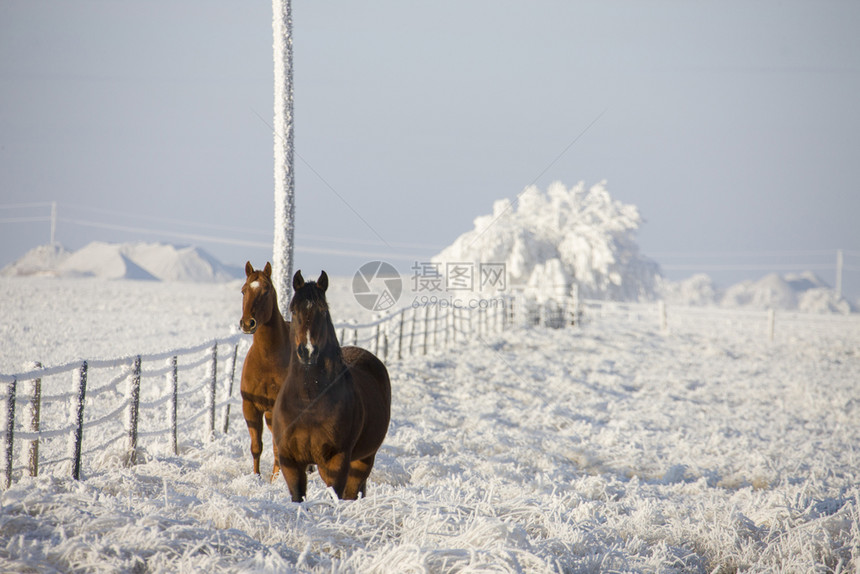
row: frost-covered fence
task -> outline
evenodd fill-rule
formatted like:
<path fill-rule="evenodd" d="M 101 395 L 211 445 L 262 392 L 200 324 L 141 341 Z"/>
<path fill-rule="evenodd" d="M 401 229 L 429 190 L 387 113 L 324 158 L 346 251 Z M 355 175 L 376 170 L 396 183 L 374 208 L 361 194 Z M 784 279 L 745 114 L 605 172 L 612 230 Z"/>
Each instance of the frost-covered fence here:
<path fill-rule="evenodd" d="M 661 301 L 639 303 L 592 300 L 588 299 L 578 302 L 578 313 L 582 323 L 618 320 L 629 323 L 636 323 L 664 332 L 684 333 L 727 330 L 744 334 L 754 339 L 777 341 L 782 337 L 804 336 L 813 337 L 819 334 L 860 334 L 860 315 L 819 314 L 793 311 L 773 310 L 736 309 L 671 305 Z"/>
<path fill-rule="evenodd" d="M 578 325 L 582 314 L 582 302 L 575 295 L 553 298 L 539 298 L 527 293 L 521 288 L 514 288 L 507 297 L 508 315 L 509 323 L 516 326 L 533 327 L 563 328 Z"/>
<path fill-rule="evenodd" d="M 117 457 L 127 464 L 134 463 L 144 441 L 150 446 L 159 445 L 175 454 L 179 453 L 179 436 L 195 437 L 207 442 L 214 436 L 219 408 L 229 417 L 229 404 L 240 401 L 232 396 L 236 362 L 240 346 L 247 350 L 247 338 L 237 335 L 193 347 L 160 353 L 107 360 L 92 360 L 45 368 L 36 363 L 31 370 L 13 375 L 0 375 L 0 399 L 5 404 L 3 426 L 5 486 L 25 473 L 35 476 L 48 466 L 56 474 L 66 474 L 78 479 L 87 460 Z"/>
<path fill-rule="evenodd" d="M 6 486 L 26 473 L 35 477 L 48 466 L 54 474 L 80 478 L 84 463 L 92 464 L 111 457 L 126 465 L 134 463 L 145 440 L 148 446 L 179 454 L 179 436 L 194 436 L 205 442 L 212 439 L 217 427 L 228 433 L 231 406 L 242 402 L 235 396 L 236 362 L 245 355 L 252 339 L 241 334 L 194 347 L 149 355 L 139 355 L 117 359 L 84 361 L 46 368 L 34 363 L 32 370 L 12 375 L 0 375 L 0 400 L 5 407 L 2 421 Z M 461 304 L 444 300 L 420 302 L 366 323 L 347 322 L 335 324 L 341 344 L 362 346 L 386 361 L 417 355 L 501 332 L 512 325 L 516 313 L 512 297 Z M 223 426 L 215 424 L 220 410 L 223 414 Z"/>
<path fill-rule="evenodd" d="M 139 355 L 118 359 L 85 361 L 47 368 L 34 363 L 29 371 L 0 377 L 0 416 L 6 485 L 25 474 L 36 476 L 47 468 L 52 474 L 80 477 L 85 466 L 113 459 L 122 464 L 132 464 L 141 450 L 148 447 L 179 455 L 180 438 L 209 442 L 218 430 L 227 434 L 231 406 L 242 404 L 236 393 L 236 366 L 250 347 L 251 338 L 241 334 L 194 347 L 149 355 Z M 334 325 L 341 344 L 365 347 L 387 362 L 481 340 L 510 328 L 539 326 L 558 328 L 600 322 L 636 323 L 648 329 L 671 333 L 718 331 L 745 332 L 752 338 L 779 340 L 786 337 L 860 335 L 860 317 L 778 311 L 774 312 L 668 305 L 662 302 L 632 303 L 572 299 L 539 303 L 517 294 L 460 305 L 445 300 L 424 302 L 395 311 L 368 323 L 344 322 Z"/>
<path fill-rule="evenodd" d="M 384 361 L 401 358 L 411 355 L 424 355 L 433 350 L 505 330 L 512 324 L 512 298 L 498 298 L 491 300 L 476 301 L 472 304 L 455 304 L 446 300 L 420 302 L 381 317 L 371 322 L 361 324 L 350 322 L 334 324 L 341 345 L 359 346 L 371 351 Z"/>

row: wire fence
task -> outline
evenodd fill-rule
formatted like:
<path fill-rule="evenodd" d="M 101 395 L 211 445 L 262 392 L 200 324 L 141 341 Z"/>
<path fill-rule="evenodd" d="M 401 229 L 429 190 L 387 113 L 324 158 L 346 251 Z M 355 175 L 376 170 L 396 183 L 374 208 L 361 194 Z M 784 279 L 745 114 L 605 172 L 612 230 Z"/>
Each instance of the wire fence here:
<path fill-rule="evenodd" d="M 743 335 L 766 342 L 804 338 L 824 338 L 860 341 L 860 314 L 826 314 L 770 309 L 729 308 L 708 306 L 667 305 L 664 301 L 638 303 L 603 301 L 586 299 L 565 306 L 566 319 L 579 324 L 617 322 L 622 325 L 635 325 L 665 334 L 682 334 L 725 331 Z"/>
<path fill-rule="evenodd" d="M 241 405 L 236 382 L 236 362 L 243 360 L 252 340 L 248 336 L 236 335 L 189 348 L 101 361 L 83 361 L 45 368 L 35 363 L 30 371 L 0 377 L 0 404 L 5 405 L 0 414 L 5 448 L 4 471 L 6 487 L 25 475 L 38 476 L 46 467 L 51 474 L 78 478 L 107 459 L 117 459 L 120 464 L 132 465 L 143 448 L 179 455 L 184 441 L 210 442 L 218 433 L 229 433 L 231 405 Z M 696 307 L 668 306 L 663 302 L 627 303 L 570 298 L 540 302 L 516 293 L 467 305 L 446 304 L 445 300 L 403 308 L 367 323 L 347 322 L 334 325 L 341 344 L 365 347 L 387 363 L 480 339 L 514 328 L 561 328 L 616 321 L 624 328 L 634 324 L 665 333 L 695 331 L 718 328 L 743 329 L 773 341 L 778 330 L 793 333 L 819 329 L 840 336 L 851 336 L 860 342 L 860 317 Z"/>
<path fill-rule="evenodd" d="M 118 459 L 122 465 L 133 465 L 142 449 L 159 449 L 166 453 L 179 454 L 182 441 L 210 442 L 217 433 L 229 433 L 231 406 L 241 405 L 236 380 L 236 361 L 243 360 L 252 340 L 248 336 L 236 335 L 194 347 L 109 360 L 83 361 L 45 368 L 35 363 L 30 371 L 0 376 L 0 400 L 5 407 L 0 417 L 3 431 L 5 487 L 25 475 L 36 476 L 48 469 L 52 474 L 80 479 L 87 469 L 109 458 Z M 436 348 L 462 342 L 474 336 L 502 330 L 512 323 L 506 298 L 476 308 L 430 305 L 403 308 L 369 323 L 342 323 L 335 325 L 341 344 L 362 346 L 386 361 L 427 353 Z"/>
<path fill-rule="evenodd" d="M 226 431 L 235 378 L 235 368 L 240 348 L 246 351 L 247 343 L 237 335 L 194 347 L 147 355 L 139 355 L 117 359 L 78 362 L 46 368 L 36 363 L 30 371 L 0 377 L 3 400 L 4 473 L 6 487 L 25 474 L 36 477 L 44 467 L 50 467 L 53 473 L 80 479 L 84 463 L 94 459 L 117 455 L 126 465 L 135 463 L 142 439 L 161 444 L 175 454 L 180 452 L 180 439 L 196 438 L 209 442 L 220 427 Z M 224 427 L 216 425 L 220 412 L 224 418 Z"/>

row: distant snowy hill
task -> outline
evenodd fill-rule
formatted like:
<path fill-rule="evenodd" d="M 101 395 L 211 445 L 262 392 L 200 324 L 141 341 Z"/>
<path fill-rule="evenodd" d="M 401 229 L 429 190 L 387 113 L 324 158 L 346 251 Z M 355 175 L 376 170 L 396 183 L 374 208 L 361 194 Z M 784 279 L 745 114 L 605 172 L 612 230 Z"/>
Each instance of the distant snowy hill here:
<path fill-rule="evenodd" d="M 716 287 L 709 276 L 700 274 L 679 282 L 663 281 L 660 288 L 661 295 L 667 302 L 684 305 L 703 306 L 717 306 L 729 308 L 778 309 L 817 313 L 829 313 L 848 314 L 854 310 L 848 301 L 837 296 L 836 292 L 811 271 L 798 274 L 769 274 L 758 280 L 747 280 L 723 290 Z"/>
<path fill-rule="evenodd" d="M 120 279 L 195 282 L 222 282 L 241 277 L 241 270 L 224 265 L 200 248 L 159 243 L 112 244 L 94 241 L 76 252 L 69 252 L 59 245 L 40 246 L 30 251 L 17 261 L 0 270 L 0 275 L 13 276 L 97 277 L 107 279 Z"/>

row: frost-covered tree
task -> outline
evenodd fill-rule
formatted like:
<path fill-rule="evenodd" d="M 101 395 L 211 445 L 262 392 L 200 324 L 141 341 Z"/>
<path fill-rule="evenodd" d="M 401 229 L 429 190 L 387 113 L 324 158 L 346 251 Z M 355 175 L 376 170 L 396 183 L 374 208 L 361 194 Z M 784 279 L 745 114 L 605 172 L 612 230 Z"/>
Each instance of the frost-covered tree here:
<path fill-rule="evenodd" d="M 274 104 L 274 157 L 275 205 L 273 259 L 273 280 L 277 291 L 280 310 L 285 317 L 289 316 L 288 307 L 291 296 L 291 280 L 293 264 L 293 247 L 295 212 L 294 192 L 293 123 L 292 31 L 291 0 L 273 0 Z"/>
<path fill-rule="evenodd" d="M 520 196 L 516 206 L 506 199 L 495 202 L 492 215 L 480 216 L 474 220 L 474 229 L 462 235 L 451 245 L 433 259 L 437 262 L 505 263 L 509 282 L 512 286 L 521 285 L 540 299 L 556 299 L 567 295 L 575 283 L 581 296 L 621 300 L 650 299 L 654 297 L 655 279 L 661 274 L 656 263 L 640 255 L 634 236 L 641 222 L 637 207 L 611 199 L 604 181 L 588 188 L 581 182 L 568 190 L 561 182 L 554 182 L 544 194 L 535 186 L 528 187 Z"/>

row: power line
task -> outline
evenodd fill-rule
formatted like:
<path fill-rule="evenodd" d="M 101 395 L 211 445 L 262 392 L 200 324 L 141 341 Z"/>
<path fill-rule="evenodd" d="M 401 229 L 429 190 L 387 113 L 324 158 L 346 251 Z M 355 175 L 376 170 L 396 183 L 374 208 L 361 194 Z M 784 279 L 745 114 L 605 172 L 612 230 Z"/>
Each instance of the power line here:
<path fill-rule="evenodd" d="M 63 207 L 85 211 L 89 211 L 134 219 L 145 220 L 164 223 L 184 225 L 196 227 L 224 231 L 230 231 L 250 234 L 263 235 L 271 235 L 271 232 L 232 226 L 196 222 L 183 219 L 168 218 L 142 215 L 90 206 L 80 205 L 65 205 L 64 203 Z"/>
<path fill-rule="evenodd" d="M 786 270 L 831 270 L 836 266 L 832 264 L 813 263 L 807 264 L 797 263 L 795 264 L 765 264 L 711 265 L 707 264 L 699 265 L 694 264 L 666 265 L 660 265 L 661 269 L 673 271 L 765 271 L 769 270 L 773 271 Z"/>
<path fill-rule="evenodd" d="M 47 216 L 35 216 L 33 217 L 26 217 L 6 218 L 0 219 L 0 223 L 15 223 L 38 222 L 46 222 L 51 221 L 51 218 Z"/>
<path fill-rule="evenodd" d="M 646 255 L 653 258 L 708 258 L 731 257 L 789 257 L 813 255 L 831 255 L 837 251 L 836 249 L 822 250 L 789 250 L 781 251 L 777 250 L 769 251 L 737 251 L 715 252 L 650 252 Z M 849 254 L 846 250 L 844 253 Z"/>
<path fill-rule="evenodd" d="M 52 202 L 35 202 L 31 203 L 5 204 L 0 204 L 0 209 L 16 209 L 23 208 L 44 207 L 48 207 L 52 205 Z"/>
<path fill-rule="evenodd" d="M 223 231 L 262 236 L 271 240 L 271 231 L 197 222 L 183 219 L 149 216 L 85 205 L 62 205 L 66 209 L 86 211 L 137 220 L 149 221 Z M 297 234 L 297 238 L 350 245 L 385 246 L 390 248 L 441 250 L 442 246 L 407 242 L 387 242 L 371 239 L 361 239 L 312 234 Z M 175 236 L 181 233 L 149 229 L 143 230 L 137 227 L 83 220 L 72 218 L 58 218 L 59 221 L 91 227 L 98 227 L 123 231 L 157 234 L 171 234 Z M 0 219 L 4 223 L 46 222 L 52 220 L 48 215 L 28 217 L 8 218 Z M 29 207 L 51 207 L 52 202 L 44 203 L 16 204 L 0 205 L 0 207 L 16 208 Z M 260 242 L 237 240 L 233 243 L 238 245 L 251 246 L 264 246 Z M 209 236 L 200 236 L 193 234 L 180 234 L 187 239 L 207 237 L 211 240 L 220 239 Z M 320 253 L 327 253 L 335 251 L 321 249 Z M 228 241 L 216 241 L 224 244 Z M 271 246 L 271 242 L 265 245 Z"/>
<path fill-rule="evenodd" d="M 198 234 L 177 232 L 166 230 L 152 229 L 65 218 L 59 218 L 59 221 L 83 226 L 135 233 L 174 237 L 187 240 L 221 244 L 239 246 L 261 248 L 270 248 L 272 243 L 237 239 L 232 239 Z M 304 246 L 295 246 L 297 252 L 316 254 L 371 258 L 413 261 L 420 260 L 423 256 L 385 252 L 372 252 Z"/>
<path fill-rule="evenodd" d="M 271 248 L 271 241 L 259 241 L 132 226 L 71 218 L 57 218 L 58 221 L 88 227 L 135 233 L 177 238 L 193 241 L 244 247 Z M 668 271 L 778 271 L 803 270 L 833 270 L 834 264 L 817 262 L 805 264 L 796 263 L 702 264 L 662 264 L 661 268 Z M 808 250 L 668 252 L 654 252 L 646 254 L 653 258 L 684 259 L 778 257 L 793 257 L 830 255 L 839 250 Z M 90 206 L 74 206 L 69 208 L 124 217 L 224 231 L 271 236 L 264 232 L 237 227 L 202 223 L 178 219 L 139 215 Z M 415 261 L 428 259 L 426 254 L 418 255 L 322 247 L 296 246 L 297 251 L 314 254 Z M 331 236 L 299 233 L 298 238 L 353 245 L 384 246 L 394 248 L 439 250 L 438 246 L 414 243 L 389 243 L 372 239 L 351 239 Z M 0 219 L 0 223 L 32 223 L 53 221 L 51 216 L 23 216 Z M 23 209 L 39 207 L 52 207 L 56 202 L 31 202 L 29 203 L 0 204 L 0 209 Z M 841 250 L 845 256 L 860 257 L 860 251 Z M 857 271 L 860 267 L 853 265 L 842 265 L 843 270 Z"/>

